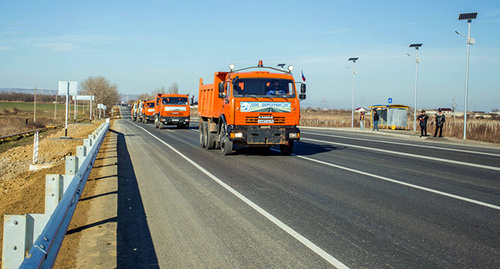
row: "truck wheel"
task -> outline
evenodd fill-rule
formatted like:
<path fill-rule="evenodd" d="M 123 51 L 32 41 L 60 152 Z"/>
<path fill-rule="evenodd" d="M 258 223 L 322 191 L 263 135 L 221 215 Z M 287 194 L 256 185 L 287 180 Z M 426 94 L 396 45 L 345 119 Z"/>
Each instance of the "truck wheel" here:
<path fill-rule="evenodd" d="M 208 124 L 209 123 L 205 122 L 203 124 L 203 135 L 205 148 L 206 146 L 208 149 L 208 133 L 209 135 L 208 128 Z"/>
<path fill-rule="evenodd" d="M 207 149 L 214 149 L 215 147 L 215 134 L 209 131 L 207 127 Z"/>
<path fill-rule="evenodd" d="M 292 154 L 294 142 L 292 141 L 288 141 L 287 144 L 283 145 L 280 145 L 280 152 L 284 155 L 288 156 Z"/>
<path fill-rule="evenodd" d="M 199 124 L 200 141 L 200 145 L 202 148 L 206 147 L 204 133 L 204 123 L 202 120 Z"/>
<path fill-rule="evenodd" d="M 221 149 L 222 155 L 228 155 L 232 153 L 233 147 L 233 141 L 230 141 L 228 137 L 226 136 L 224 136 L 223 140 L 221 142 Z"/>
<path fill-rule="evenodd" d="M 189 123 L 188 123 L 184 125 L 185 130 L 186 129 L 189 129 Z"/>

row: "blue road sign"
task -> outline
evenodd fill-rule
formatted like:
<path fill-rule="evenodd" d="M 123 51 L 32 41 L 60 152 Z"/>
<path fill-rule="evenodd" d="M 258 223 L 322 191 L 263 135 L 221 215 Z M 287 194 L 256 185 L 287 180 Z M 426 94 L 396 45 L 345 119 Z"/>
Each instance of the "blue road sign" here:
<path fill-rule="evenodd" d="M 388 98 L 388 102 L 390 105 L 393 101 L 393 99 L 392 98 Z"/>

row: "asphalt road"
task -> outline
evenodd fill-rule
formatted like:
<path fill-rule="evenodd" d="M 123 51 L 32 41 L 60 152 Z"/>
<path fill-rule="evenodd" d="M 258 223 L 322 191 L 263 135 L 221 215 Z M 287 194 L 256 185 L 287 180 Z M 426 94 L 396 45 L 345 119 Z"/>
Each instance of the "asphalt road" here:
<path fill-rule="evenodd" d="M 479 268 L 500 268 L 500 149 L 383 136 L 372 133 L 355 133 L 303 128 L 300 142 L 296 143 L 293 156 L 282 156 L 277 150 L 261 151 L 239 148 L 230 156 L 222 156 L 220 151 L 200 148 L 197 122 L 192 122 L 190 129 L 178 129 L 172 126 L 159 130 L 152 125 L 123 120 L 115 121 L 114 130 L 118 135 L 118 225 L 117 256 L 118 267 L 183 268 Z"/>

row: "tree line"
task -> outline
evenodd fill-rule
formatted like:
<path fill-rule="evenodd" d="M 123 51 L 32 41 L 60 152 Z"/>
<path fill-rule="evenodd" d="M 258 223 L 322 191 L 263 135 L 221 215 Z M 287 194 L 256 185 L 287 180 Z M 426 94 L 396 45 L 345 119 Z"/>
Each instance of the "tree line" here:
<path fill-rule="evenodd" d="M 118 86 L 109 82 L 107 79 L 102 76 L 90 76 L 80 83 L 80 88 L 79 95 L 95 95 L 93 103 L 93 114 L 98 115 L 97 104 L 104 104 L 108 108 L 106 112 L 110 112 L 112 107 L 120 101 L 120 96 L 118 92 Z M 0 92 L 0 101 L 34 102 L 34 94 L 8 92 Z M 36 98 L 37 102 L 48 102 L 53 103 L 56 99 L 56 95 L 47 95 L 37 94 Z M 65 98 L 58 98 L 58 102 L 64 102 Z"/>
<path fill-rule="evenodd" d="M 23 93 L 9 92 L 0 92 L 0 100 L 2 101 L 6 101 L 27 102 L 34 102 L 34 95 L 32 94 Z M 50 103 L 55 101 L 55 95 L 37 94 L 37 102 L 46 102 Z"/>

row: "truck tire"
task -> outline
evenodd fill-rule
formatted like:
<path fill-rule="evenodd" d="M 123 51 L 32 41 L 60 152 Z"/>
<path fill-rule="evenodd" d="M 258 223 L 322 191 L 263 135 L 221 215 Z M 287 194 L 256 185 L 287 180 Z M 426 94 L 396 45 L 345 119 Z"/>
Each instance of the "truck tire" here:
<path fill-rule="evenodd" d="M 233 147 L 233 141 L 229 140 L 230 139 L 226 136 L 224 136 L 221 142 L 221 151 L 222 155 L 228 155 L 232 153 Z"/>
<path fill-rule="evenodd" d="M 214 149 L 215 147 L 215 134 L 209 131 L 207 127 L 207 149 Z"/>
<path fill-rule="evenodd" d="M 203 148 L 207 147 L 206 146 L 205 142 L 204 127 L 205 125 L 203 121 L 202 120 L 199 124 L 200 141 L 200 146 Z"/>
<path fill-rule="evenodd" d="M 288 141 L 287 144 L 283 145 L 280 145 L 280 151 L 282 154 L 283 155 L 290 156 L 292 154 L 294 143 L 293 141 Z"/>

